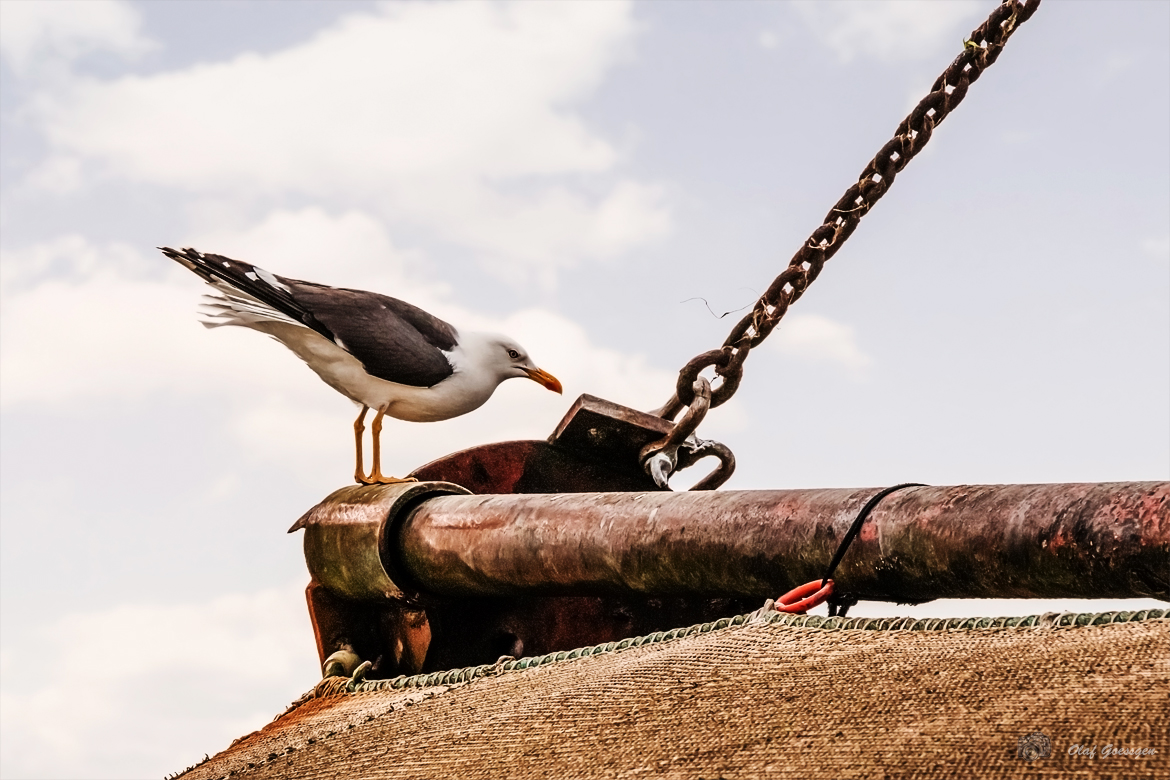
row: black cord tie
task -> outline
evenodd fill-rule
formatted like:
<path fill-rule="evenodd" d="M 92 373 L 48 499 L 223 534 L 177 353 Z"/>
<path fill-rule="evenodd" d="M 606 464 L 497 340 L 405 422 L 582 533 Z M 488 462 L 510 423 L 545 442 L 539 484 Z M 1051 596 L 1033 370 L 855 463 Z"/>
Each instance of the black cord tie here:
<path fill-rule="evenodd" d="M 852 542 L 858 536 L 862 526 L 874 508 L 887 496 L 897 491 L 911 487 L 927 486 L 922 483 L 903 483 L 883 489 L 869 499 L 860 511 L 840 543 L 828 567 L 822 582 L 822 588 L 830 580 Z M 834 594 L 828 598 L 829 616 L 844 616 L 850 607 L 859 602 L 856 597 L 846 593 Z"/>

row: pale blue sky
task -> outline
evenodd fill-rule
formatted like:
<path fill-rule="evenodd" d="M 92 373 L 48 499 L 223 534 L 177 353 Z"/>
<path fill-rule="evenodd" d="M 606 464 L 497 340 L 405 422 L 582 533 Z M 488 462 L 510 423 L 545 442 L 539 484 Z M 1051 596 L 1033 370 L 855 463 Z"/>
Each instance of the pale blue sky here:
<path fill-rule="evenodd" d="M 665 401 L 681 363 L 721 342 L 734 320 L 709 314 L 747 306 L 771 280 L 995 4 L 692 2 L 521 5 L 231 2 L 81 3 L 0 0 L 0 247 L 3 251 L 0 548 L 4 777 L 151 777 L 178 769 L 263 723 L 315 681 L 315 652 L 300 592 L 306 580 L 299 538 L 283 532 L 306 508 L 349 479 L 352 407 L 278 346 L 250 332 L 203 331 L 193 317 L 201 285 L 153 250 L 164 243 L 238 255 L 278 273 L 398 294 L 465 326 L 507 329 L 567 386 L 564 399 L 511 382 L 482 411 L 448 423 L 388 427 L 389 468 L 404 472 L 443 453 L 493 439 L 544 437 L 582 391 L 646 409 Z M 702 432 L 733 447 L 740 467 L 728 488 L 1165 480 L 1170 468 L 1170 3 L 1048 3 L 1021 30 L 765 345 L 751 356 L 737 398 L 711 413 Z"/>

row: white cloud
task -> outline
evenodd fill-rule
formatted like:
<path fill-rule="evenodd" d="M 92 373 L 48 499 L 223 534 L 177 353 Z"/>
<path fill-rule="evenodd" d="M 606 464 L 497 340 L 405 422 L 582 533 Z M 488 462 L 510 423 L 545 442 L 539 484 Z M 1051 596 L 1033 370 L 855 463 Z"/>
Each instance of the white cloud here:
<path fill-rule="evenodd" d="M 583 257 L 606 257 L 666 234 L 671 223 L 661 187 L 615 176 L 618 153 L 569 109 L 596 86 L 634 34 L 628 3 L 411 4 L 386 4 L 378 14 L 349 15 L 303 44 L 269 55 L 245 54 L 231 60 L 145 77 L 131 76 L 112 81 L 76 78 L 65 87 L 42 92 L 31 107 L 54 152 L 33 179 L 59 188 L 80 160 L 93 163 L 107 175 L 219 197 L 258 197 L 301 193 L 338 203 L 378 203 L 386 215 L 427 227 L 443 240 L 461 243 L 499 260 L 537 266 L 570 264 Z M 580 176 L 603 176 L 601 189 L 582 190 Z"/>
<path fill-rule="evenodd" d="M 778 47 L 779 43 L 779 39 L 775 32 L 768 30 L 763 30 L 759 32 L 757 39 L 758 44 L 763 48 L 768 49 L 774 49 Z"/>
<path fill-rule="evenodd" d="M 80 235 L 68 235 L 18 251 L 4 251 L 0 265 L 0 289 L 6 297 L 34 287 L 54 278 L 82 281 L 105 269 L 126 273 L 141 261 L 135 249 L 123 244 L 113 244 L 99 250 Z"/>
<path fill-rule="evenodd" d="M 665 190 L 655 185 L 646 185 L 628 180 L 619 181 L 597 208 L 594 229 L 585 233 L 585 237 L 593 241 L 592 251 L 603 256 L 615 255 L 629 247 L 645 241 L 663 238 L 669 233 L 671 226 L 670 216 L 663 204 Z"/>
<path fill-rule="evenodd" d="M 68 194 L 80 190 L 84 183 L 84 174 L 81 161 L 73 156 L 57 155 L 46 160 L 31 171 L 26 181 L 30 187 L 55 195 Z"/>
<path fill-rule="evenodd" d="M 4 749 L 0 775 L 27 778 L 160 776 L 200 760 L 204 753 L 224 749 L 233 739 L 266 724 L 292 700 L 312 686 L 319 676 L 312 628 L 306 612 L 302 583 L 255 593 L 224 596 L 205 603 L 158 606 L 128 604 L 101 611 L 63 616 L 48 626 L 4 648 L 3 691 L 0 695 L 0 727 Z"/>
<path fill-rule="evenodd" d="M 68 403 L 112 397 L 133 399 L 163 389 L 185 394 L 207 392 L 215 387 L 217 375 L 237 378 L 261 375 L 265 383 L 277 384 L 289 374 L 283 366 L 265 361 L 231 338 L 211 339 L 193 316 L 200 286 L 181 283 L 177 272 L 152 272 L 145 257 L 129 247 L 114 245 L 98 248 L 77 237 L 68 237 L 3 255 L 6 279 L 0 309 L 0 349 L 5 367 L 0 376 L 0 401 L 6 406 L 23 403 L 42 404 Z"/>
<path fill-rule="evenodd" d="M 962 26 L 974 21 L 985 8 L 982 4 L 973 0 L 952 0 L 948 2 L 923 2 L 919 0 L 840 0 L 830 3 L 801 2 L 794 7 L 820 42 L 835 52 L 843 63 L 860 56 L 867 56 L 886 61 L 915 59 L 931 55 L 943 46 L 949 45 L 957 51 L 961 44 L 959 37 L 969 32 Z"/>
<path fill-rule="evenodd" d="M 19 74 L 35 69 L 37 63 L 68 62 L 91 52 L 106 51 L 128 57 L 140 55 L 156 45 L 141 35 L 139 15 L 129 4 L 118 0 L 65 0 L 16 2 L 9 0 L 3 3 L 3 22 L 0 26 L 0 58 Z"/>
<path fill-rule="evenodd" d="M 1129 52 L 1124 53 L 1114 52 L 1105 56 L 1091 82 L 1095 88 L 1101 88 L 1109 85 L 1135 66 L 1138 62 L 1138 58 Z"/>
<path fill-rule="evenodd" d="M 1170 236 L 1163 236 L 1159 238 L 1148 238 L 1142 241 L 1141 248 L 1144 253 L 1152 257 L 1165 260 L 1170 258 Z"/>
<path fill-rule="evenodd" d="M 295 210 L 279 210 L 271 212 L 258 222 L 245 227 L 202 230 L 183 243 L 204 251 L 247 260 L 283 276 L 329 284 L 375 290 L 407 298 L 414 302 L 424 295 L 432 304 L 447 294 L 447 287 L 413 278 L 407 282 L 411 265 L 423 265 L 421 255 L 405 251 L 394 245 L 381 222 L 367 213 L 351 210 L 335 216 L 318 207 Z"/>
<path fill-rule="evenodd" d="M 819 315 L 797 315 L 787 316 L 768 341 L 781 353 L 806 360 L 832 363 L 842 367 L 855 377 L 860 377 L 874 361 L 860 349 L 853 327 Z"/>

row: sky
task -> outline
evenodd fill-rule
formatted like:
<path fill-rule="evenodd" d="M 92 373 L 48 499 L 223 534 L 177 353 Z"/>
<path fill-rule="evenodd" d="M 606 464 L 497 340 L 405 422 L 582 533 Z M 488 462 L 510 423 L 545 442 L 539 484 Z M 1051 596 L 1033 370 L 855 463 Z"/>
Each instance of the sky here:
<path fill-rule="evenodd" d="M 281 275 L 383 292 L 413 302 L 461 327 L 512 334 L 566 387 L 561 398 L 529 382 L 506 382 L 481 411 L 441 424 L 387 424 L 385 471 L 402 474 L 443 454 L 488 441 L 547 437 L 575 397 L 585 391 L 639 409 L 661 406 L 689 357 L 720 345 L 738 314 L 762 292 L 994 6 L 992 2 L 593 3 L 166 2 L 0 0 L 0 776 L 12 778 L 159 776 L 191 764 L 270 720 L 320 676 L 302 591 L 307 581 L 299 536 L 284 532 L 307 508 L 352 479 L 352 407 L 280 346 L 244 329 L 204 330 L 194 317 L 202 284 L 154 248 L 187 245 L 249 261 Z M 764 345 L 752 353 L 736 398 L 711 412 L 699 433 L 730 445 L 740 466 L 726 489 L 1168 480 L 1170 467 L 1170 2 L 1047 3 L 1017 34 Z M 856 614 L 1029 614 L 1055 608 L 1100 611 L 1120 602 L 949 602 L 921 605 L 859 604 Z M 679 490 L 697 479 L 706 462 L 674 478 Z"/>

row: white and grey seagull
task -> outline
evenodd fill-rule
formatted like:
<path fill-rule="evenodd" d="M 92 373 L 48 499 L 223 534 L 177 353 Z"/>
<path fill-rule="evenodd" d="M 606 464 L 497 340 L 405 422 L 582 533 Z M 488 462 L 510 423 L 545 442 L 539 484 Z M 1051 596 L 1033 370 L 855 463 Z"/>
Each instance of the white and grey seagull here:
<path fill-rule="evenodd" d="M 162 252 L 203 278 L 215 291 L 202 308 L 206 327 L 243 326 L 271 335 L 303 360 L 323 381 L 362 407 L 354 425 L 356 452 L 355 481 L 364 484 L 382 484 L 403 481 L 380 473 L 380 435 L 384 416 L 419 422 L 444 420 L 471 412 L 485 403 L 500 383 L 512 377 L 526 377 L 559 394 L 563 387 L 555 377 L 536 366 L 518 343 L 502 335 L 459 331 L 446 322 L 406 302 L 381 294 L 353 289 L 339 288 L 277 276 L 259 267 L 219 255 L 160 247 Z M 365 418 L 371 408 L 376 412 L 372 425 L 372 469 L 364 474 L 362 438 Z"/>

